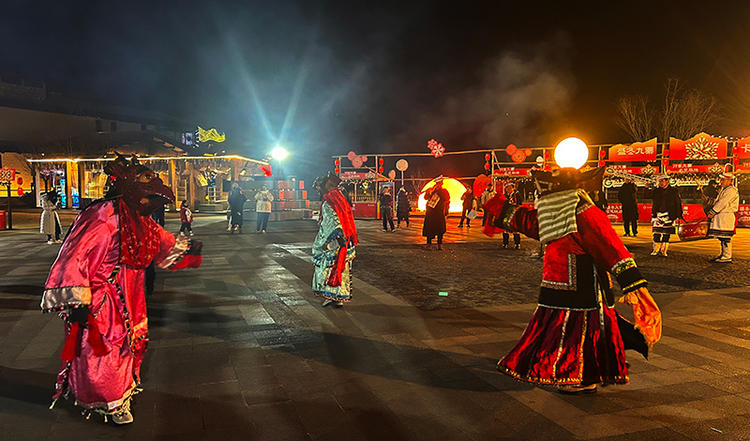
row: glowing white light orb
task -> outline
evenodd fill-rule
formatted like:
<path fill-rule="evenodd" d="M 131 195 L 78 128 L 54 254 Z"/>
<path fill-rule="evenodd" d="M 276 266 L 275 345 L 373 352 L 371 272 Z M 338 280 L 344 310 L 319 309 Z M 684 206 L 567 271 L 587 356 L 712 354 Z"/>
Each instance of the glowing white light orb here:
<path fill-rule="evenodd" d="M 275 160 L 279 160 L 280 161 L 286 159 L 288 155 L 288 153 L 284 148 L 277 146 L 272 151 L 272 156 Z"/>
<path fill-rule="evenodd" d="M 555 149 L 554 154 L 555 160 L 560 167 L 570 167 L 578 169 L 584 165 L 588 159 L 589 153 L 587 145 L 581 140 L 572 136 L 560 142 Z"/>
<path fill-rule="evenodd" d="M 450 197 L 449 212 L 457 213 L 461 213 L 463 209 L 463 203 L 460 198 L 465 193 L 466 188 L 462 183 L 455 179 L 451 178 L 443 178 L 443 186 L 449 193 Z M 425 211 L 427 202 L 425 199 L 425 192 L 436 185 L 435 180 L 434 179 L 430 181 L 421 189 L 418 201 L 418 210 Z"/>

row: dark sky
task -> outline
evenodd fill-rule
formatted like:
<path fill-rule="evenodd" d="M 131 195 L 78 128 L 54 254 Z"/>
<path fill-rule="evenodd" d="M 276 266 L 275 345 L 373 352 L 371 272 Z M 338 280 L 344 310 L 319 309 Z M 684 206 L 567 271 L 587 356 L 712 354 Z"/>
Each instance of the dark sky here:
<path fill-rule="evenodd" d="M 316 1 L 312 0 L 236 1 L 69 1 L 8 2 L 0 16 L 0 71 L 57 84 L 71 93 L 94 95 L 102 102 L 164 112 L 225 132 L 233 147 L 243 154 L 260 158 L 278 141 L 293 151 L 290 172 L 315 174 L 332 167 L 329 156 L 336 153 L 423 152 L 429 139 L 436 138 L 450 150 L 552 145 L 564 137 L 575 135 L 592 144 L 630 141 L 613 122 L 615 99 L 624 94 L 648 94 L 654 103 L 661 101 L 665 80 L 672 75 L 720 98 L 725 115 L 720 135 L 750 135 L 750 1 L 660 1 L 596 2 L 474 1 Z"/>

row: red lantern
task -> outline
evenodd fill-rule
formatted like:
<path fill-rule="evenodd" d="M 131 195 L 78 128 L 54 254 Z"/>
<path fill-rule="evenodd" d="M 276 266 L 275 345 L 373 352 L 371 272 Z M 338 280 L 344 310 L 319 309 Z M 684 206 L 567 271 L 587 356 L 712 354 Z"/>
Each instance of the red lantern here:
<path fill-rule="evenodd" d="M 506 148 L 506 150 L 505 150 L 508 155 L 512 155 L 517 151 L 517 147 L 513 144 L 509 144 Z"/>
<path fill-rule="evenodd" d="M 379 160 L 379 164 L 382 165 L 384 164 L 384 162 L 383 158 L 380 158 Z"/>
<path fill-rule="evenodd" d="M 334 170 L 335 173 L 338 174 L 340 173 L 340 168 L 336 167 Z"/>
<path fill-rule="evenodd" d="M 381 166 L 380 168 L 379 166 L 378 172 L 382 174 L 384 170 L 385 169 Z"/>
<path fill-rule="evenodd" d="M 549 160 L 550 158 L 550 153 L 548 152 L 544 152 L 544 158 L 545 160 Z"/>
<path fill-rule="evenodd" d="M 23 196 L 24 193 L 22 188 L 18 186 L 17 191 L 18 196 Z"/>
<path fill-rule="evenodd" d="M 338 166 L 340 166 L 340 160 L 338 159 L 335 160 L 335 165 Z"/>
<path fill-rule="evenodd" d="M 668 149 L 664 149 L 662 152 L 662 156 L 665 157 L 669 157 L 670 150 Z"/>
<path fill-rule="evenodd" d="M 23 184 L 23 178 L 19 176 L 17 179 L 17 183 L 19 186 Z"/>
<path fill-rule="evenodd" d="M 605 165 L 605 161 L 601 160 L 599 162 L 598 160 L 598 165 L 599 167 L 603 167 Z"/>
<path fill-rule="evenodd" d="M 663 159 L 662 162 L 663 165 L 666 166 L 668 165 L 669 161 L 668 159 Z"/>
<path fill-rule="evenodd" d="M 739 157 L 734 157 L 733 159 L 733 163 L 735 166 L 735 168 L 739 165 L 740 159 Z"/>
<path fill-rule="evenodd" d="M 485 159 L 486 161 L 490 161 L 491 157 L 491 154 L 487 153 L 486 155 L 485 153 Z"/>
<path fill-rule="evenodd" d="M 485 163 L 484 168 L 486 169 L 484 170 L 488 170 L 490 169 L 490 165 L 489 163 Z"/>
<path fill-rule="evenodd" d="M 606 155 L 606 151 L 604 150 L 600 150 L 599 153 L 600 158 L 604 159 Z"/>
<path fill-rule="evenodd" d="M 525 148 L 524 153 L 526 156 L 530 156 L 532 153 L 532 149 L 526 149 Z"/>

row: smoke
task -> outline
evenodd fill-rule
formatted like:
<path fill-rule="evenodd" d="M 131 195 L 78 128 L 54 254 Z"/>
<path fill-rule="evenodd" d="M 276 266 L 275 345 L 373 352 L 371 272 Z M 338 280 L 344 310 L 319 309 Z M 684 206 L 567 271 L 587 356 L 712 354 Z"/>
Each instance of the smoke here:
<path fill-rule="evenodd" d="M 449 149 L 458 150 L 477 148 L 502 148 L 511 143 L 526 146 L 544 145 L 549 142 L 550 133 L 555 124 L 568 109 L 575 90 L 575 83 L 570 70 L 571 51 L 569 39 L 561 33 L 548 41 L 518 50 L 508 51 L 490 59 L 479 71 L 474 82 L 455 92 L 444 95 L 442 102 L 423 110 L 415 119 L 415 123 L 398 137 L 399 143 L 411 143 L 420 138 L 425 142 L 431 138 L 444 139 L 451 144 Z"/>

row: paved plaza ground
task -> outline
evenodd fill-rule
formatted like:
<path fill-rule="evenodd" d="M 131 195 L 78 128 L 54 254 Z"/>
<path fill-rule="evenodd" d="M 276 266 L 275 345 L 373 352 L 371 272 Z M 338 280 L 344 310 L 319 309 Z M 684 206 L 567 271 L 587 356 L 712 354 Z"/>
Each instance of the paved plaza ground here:
<path fill-rule="evenodd" d="M 0 231 L 0 439 L 7 440 L 326 440 L 750 440 L 750 271 L 750 230 L 740 230 L 735 242 L 735 264 L 712 264 L 706 260 L 719 249 L 716 240 L 673 244 L 668 260 L 648 257 L 649 229 L 644 227 L 638 237 L 624 240 L 652 282 L 654 295 L 664 314 L 664 334 L 648 361 L 629 351 L 630 385 L 602 388 L 594 395 L 566 396 L 515 381 L 497 372 L 494 365 L 518 340 L 533 310 L 541 263 L 529 256 L 539 245 L 525 238 L 521 250 L 502 250 L 500 238 L 486 239 L 477 228 L 459 230 L 452 221 L 445 252 L 422 250 L 419 219 L 410 228 L 384 234 L 378 221 L 358 221 L 361 243 L 354 269 L 354 301 L 341 309 L 323 309 L 311 293 L 310 247 L 317 225 L 313 220 L 269 223 L 268 235 L 228 235 L 224 216 L 195 215 L 195 237 L 204 241 L 204 263 L 200 269 L 158 273 L 155 295 L 148 299 L 150 341 L 142 372 L 144 391 L 133 400 L 133 425 L 117 427 L 94 415 L 86 421 L 70 400 L 49 409 L 63 338 L 61 320 L 52 314 L 41 314 L 38 307 L 42 286 L 60 245 L 47 245 L 38 233 L 38 213 L 14 214 L 15 231 Z M 388 276 L 396 273 L 412 274 L 419 292 Z M 462 280 L 481 280 L 471 292 L 461 292 Z M 167 226 L 171 231 L 179 230 L 179 220 L 170 215 Z M 73 215 L 65 213 L 62 224 L 68 225 Z"/>

